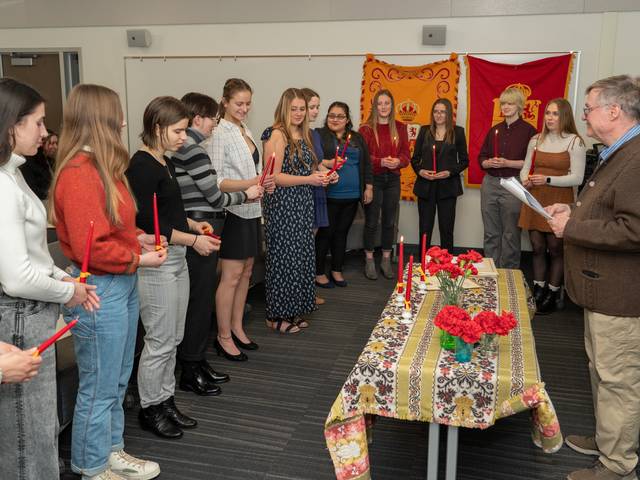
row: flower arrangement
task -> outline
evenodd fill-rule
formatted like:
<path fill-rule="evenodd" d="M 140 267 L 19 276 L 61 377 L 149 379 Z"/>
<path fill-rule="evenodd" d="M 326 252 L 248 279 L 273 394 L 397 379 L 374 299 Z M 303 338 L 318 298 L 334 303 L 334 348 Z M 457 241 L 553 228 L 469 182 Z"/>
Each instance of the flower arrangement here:
<path fill-rule="evenodd" d="M 510 312 L 503 311 L 501 315 L 497 315 L 494 311 L 482 311 L 475 316 L 474 319 L 481 327 L 484 334 L 505 336 L 517 325 L 517 321 L 514 315 Z"/>
<path fill-rule="evenodd" d="M 477 275 L 477 268 L 472 264 L 483 261 L 483 257 L 477 252 L 471 249 L 467 253 L 459 255 L 456 262 L 454 264 L 453 255 L 446 250 L 436 246 L 431 248 L 426 252 L 430 259 L 426 266 L 429 275 L 436 277 L 438 281 L 447 305 L 458 305 L 461 299 L 463 281 L 472 275 Z"/>

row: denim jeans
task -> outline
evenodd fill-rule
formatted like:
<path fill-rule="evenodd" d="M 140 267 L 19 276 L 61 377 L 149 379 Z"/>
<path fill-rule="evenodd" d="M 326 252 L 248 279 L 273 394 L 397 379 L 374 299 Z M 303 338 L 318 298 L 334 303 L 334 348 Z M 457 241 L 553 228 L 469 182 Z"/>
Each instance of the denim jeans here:
<path fill-rule="evenodd" d="M 123 401 L 132 368 L 139 310 L 137 287 L 137 275 L 90 275 L 87 283 L 97 285 L 97 293 L 100 298 L 100 309 L 92 313 L 87 312 L 80 306 L 70 309 L 63 309 L 66 323 L 78 316 L 79 322 L 72 330 L 79 373 L 79 386 L 74 415 L 72 433 L 72 471 L 89 476 L 96 475 L 107 469 L 109 456 L 112 451 L 118 451 L 124 447 L 123 435 L 124 421 Z M 76 267 L 72 274 L 77 277 L 78 271 Z"/>
<path fill-rule="evenodd" d="M 391 250 L 395 241 L 395 225 L 400 198 L 400 176 L 392 173 L 386 173 L 379 175 L 374 175 L 373 180 L 373 197 L 372 202 L 364 207 L 365 215 L 364 242 L 364 247 L 365 251 L 373 251 L 375 247 L 375 239 L 381 215 L 381 241 L 382 249 L 389 251 Z"/>
<path fill-rule="evenodd" d="M 25 383 L 0 385 L 0 479 L 22 480 L 59 479 L 57 440 L 58 420 L 56 404 L 55 348 L 51 347 L 42 354 L 42 363 L 36 377 Z M 54 333 L 60 305 L 6 296 L 0 293 L 0 341 L 13 344 L 22 349 L 36 347 Z"/>

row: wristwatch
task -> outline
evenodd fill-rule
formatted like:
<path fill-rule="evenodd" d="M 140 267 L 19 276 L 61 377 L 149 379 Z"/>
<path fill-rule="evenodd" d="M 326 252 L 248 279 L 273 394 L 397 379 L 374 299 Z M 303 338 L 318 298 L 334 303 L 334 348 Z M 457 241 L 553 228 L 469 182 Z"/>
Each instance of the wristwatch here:
<path fill-rule="evenodd" d="M 551 177 L 546 177 L 546 183 L 549 184 L 551 183 Z"/>

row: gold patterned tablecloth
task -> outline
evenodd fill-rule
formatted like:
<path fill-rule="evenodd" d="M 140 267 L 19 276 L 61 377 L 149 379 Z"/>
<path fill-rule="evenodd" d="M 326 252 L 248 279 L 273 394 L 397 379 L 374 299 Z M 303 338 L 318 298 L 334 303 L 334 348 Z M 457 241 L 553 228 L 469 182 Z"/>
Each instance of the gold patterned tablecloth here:
<path fill-rule="evenodd" d="M 471 363 L 455 362 L 454 353 L 441 349 L 439 342 L 440 331 L 432 321 L 442 307 L 442 294 L 434 291 L 422 292 L 417 289 L 417 275 L 412 290 L 412 324 L 399 322 L 403 307 L 397 304 L 392 295 L 354 367 L 343 386 L 325 423 L 325 438 L 334 464 L 337 480 L 370 480 L 366 429 L 373 415 L 471 428 L 487 428 L 501 418 L 526 410 L 532 411 L 532 436 L 534 443 L 548 453 L 556 452 L 562 445 L 562 436 L 554 408 L 541 380 L 530 321 L 534 306 L 522 274 L 519 270 L 499 270 L 498 277 L 473 277 L 482 288 L 465 291 L 463 305 L 472 315 L 482 310 L 511 311 L 518 320 L 518 326 L 507 336 L 499 338 L 498 353 L 485 353 L 475 347 Z"/>

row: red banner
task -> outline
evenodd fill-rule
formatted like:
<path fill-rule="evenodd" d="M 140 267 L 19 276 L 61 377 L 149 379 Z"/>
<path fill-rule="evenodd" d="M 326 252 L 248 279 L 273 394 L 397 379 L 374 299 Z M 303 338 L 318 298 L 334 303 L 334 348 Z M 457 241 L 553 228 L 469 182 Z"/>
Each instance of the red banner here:
<path fill-rule="evenodd" d="M 549 100 L 560 97 L 566 98 L 570 81 L 570 74 L 572 67 L 573 54 L 547 58 L 521 64 L 500 64 L 467 55 L 465 61 L 467 68 L 467 136 L 469 144 L 469 167 L 466 174 L 466 186 L 479 186 L 484 176 L 477 159 L 486 134 L 492 126 L 504 120 L 501 114 L 499 96 L 507 87 L 516 87 L 522 91 L 526 99 L 523 119 L 540 131 L 544 117 L 544 108 Z"/>

